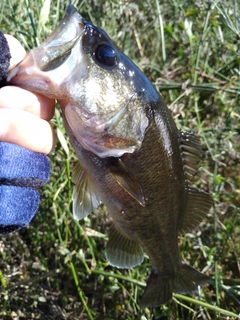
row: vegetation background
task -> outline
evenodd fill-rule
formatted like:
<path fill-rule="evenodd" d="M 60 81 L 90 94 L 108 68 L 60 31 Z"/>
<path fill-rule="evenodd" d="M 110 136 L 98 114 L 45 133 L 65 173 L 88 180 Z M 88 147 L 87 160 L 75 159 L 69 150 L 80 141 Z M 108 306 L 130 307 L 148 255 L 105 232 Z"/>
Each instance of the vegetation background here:
<path fill-rule="evenodd" d="M 196 185 L 212 193 L 214 198 L 214 206 L 196 231 L 179 237 L 179 244 L 183 260 L 212 277 L 211 284 L 190 295 L 175 294 L 172 300 L 156 309 L 140 309 L 139 300 L 145 285 L 145 281 L 151 267 L 147 257 L 143 264 L 131 270 L 119 270 L 109 265 L 105 259 L 104 250 L 109 222 L 104 206 L 79 223 L 73 220 L 71 212 L 71 199 L 72 187 L 70 171 L 76 159 L 65 135 L 59 108 L 53 121 L 60 139 L 55 150 L 49 157 L 52 164 L 52 180 L 42 189 L 41 208 L 29 227 L 14 233 L 0 238 L 0 319 L 195 319 L 236 319 L 240 315 L 240 227 L 239 223 L 240 207 L 240 104 L 239 100 L 240 90 L 240 5 L 238 0 L 207 1 L 203 0 L 161 0 L 128 1 L 77 0 L 72 2 L 84 17 L 106 30 L 121 49 L 140 67 L 162 93 L 166 102 L 172 110 L 179 128 L 197 134 L 207 148 L 206 159 L 202 165 L 200 177 Z M 0 6 L 0 29 L 18 38 L 27 50 L 39 44 L 55 28 L 65 11 L 68 1 L 10 0 L 2 0 Z"/>

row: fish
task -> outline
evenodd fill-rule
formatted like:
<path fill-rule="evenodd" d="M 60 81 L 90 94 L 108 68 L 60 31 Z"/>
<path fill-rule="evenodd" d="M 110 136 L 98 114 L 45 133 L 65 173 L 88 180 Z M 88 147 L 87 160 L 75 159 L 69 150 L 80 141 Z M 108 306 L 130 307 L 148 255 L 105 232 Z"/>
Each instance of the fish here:
<path fill-rule="evenodd" d="M 209 281 L 209 277 L 182 261 L 178 246 L 178 235 L 196 228 L 208 212 L 212 204 L 211 194 L 191 186 L 196 179 L 199 163 L 206 152 L 195 135 L 178 130 L 171 113 L 160 94 L 137 66 L 114 44 L 105 31 L 83 18 L 72 5 L 69 5 L 62 21 L 41 45 L 31 50 L 23 60 L 8 75 L 9 83 L 46 96 L 58 100 L 61 105 L 65 128 L 78 159 L 78 163 L 71 176 L 75 185 L 73 193 L 73 217 L 78 220 L 87 216 L 101 204 L 105 205 L 113 221 L 106 246 L 106 257 L 110 264 L 118 268 L 132 268 L 142 263 L 146 252 L 153 267 L 140 303 L 141 308 L 152 308 L 168 302 L 172 297 L 173 292 L 180 293 L 191 292 Z"/>

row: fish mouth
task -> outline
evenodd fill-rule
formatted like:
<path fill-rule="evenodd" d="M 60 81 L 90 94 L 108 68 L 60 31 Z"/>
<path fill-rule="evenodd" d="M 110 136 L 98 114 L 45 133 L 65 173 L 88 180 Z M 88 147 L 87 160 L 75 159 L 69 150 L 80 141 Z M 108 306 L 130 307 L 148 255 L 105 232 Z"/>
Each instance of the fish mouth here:
<path fill-rule="evenodd" d="M 40 46 L 32 49 L 20 63 L 9 72 L 7 80 L 11 84 L 16 85 L 31 90 L 30 82 L 35 80 L 34 88 L 36 89 L 36 83 L 41 81 L 37 79 L 37 75 L 41 76 L 43 72 L 46 73 L 54 70 L 61 66 L 69 57 L 73 48 L 81 37 L 84 31 L 84 21 L 85 21 L 72 5 L 68 5 L 64 18 L 56 28 L 45 40 Z M 41 84 L 42 88 L 38 90 L 40 93 L 44 93 L 45 89 L 43 84 Z M 48 91 L 49 89 L 49 83 L 53 81 L 47 81 L 45 76 L 46 87 L 48 84 Z"/>

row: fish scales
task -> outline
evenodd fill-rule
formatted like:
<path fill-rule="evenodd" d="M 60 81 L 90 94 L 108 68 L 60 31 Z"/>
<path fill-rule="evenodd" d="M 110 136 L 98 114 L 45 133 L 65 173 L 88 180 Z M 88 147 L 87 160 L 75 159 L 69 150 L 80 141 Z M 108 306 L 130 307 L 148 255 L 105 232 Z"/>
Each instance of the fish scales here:
<path fill-rule="evenodd" d="M 173 292 L 184 292 L 196 290 L 198 285 L 206 283 L 209 278 L 182 261 L 178 247 L 178 236 L 181 231 L 191 230 L 200 223 L 211 207 L 212 200 L 209 194 L 190 186 L 198 170 L 198 164 L 202 157 L 204 150 L 194 135 L 179 132 L 170 112 L 160 95 L 140 70 L 113 43 L 104 31 L 85 20 L 71 4 L 59 25 L 39 47 L 32 49 L 24 60 L 10 72 L 8 79 L 10 83 L 58 100 L 61 106 L 66 130 L 78 158 L 79 162 L 73 172 L 73 180 L 75 187 L 73 193 L 73 214 L 76 219 L 84 218 L 101 203 L 105 204 L 113 221 L 106 247 L 106 256 L 111 265 L 121 268 L 131 268 L 143 262 L 144 250 L 148 255 L 153 267 L 141 302 L 141 307 L 155 307 L 167 302 L 172 296 Z"/>
<path fill-rule="evenodd" d="M 179 169 L 182 165 L 177 139 L 169 144 L 169 139 L 159 139 L 165 134 L 161 134 L 159 128 L 164 128 L 156 121 L 160 119 L 154 119 L 152 124 L 147 131 L 141 150 L 134 155 L 133 160 L 130 160 L 129 166 L 136 176 L 136 178 L 142 187 L 146 202 L 145 207 L 141 207 L 136 213 L 136 223 L 139 231 L 138 240 L 148 254 L 153 265 L 157 266 L 164 265 L 165 261 L 176 260 L 178 250 L 177 246 L 172 245 L 177 243 L 176 238 L 173 242 L 173 237 L 177 237 L 180 224 L 181 216 L 185 210 L 186 202 L 183 172 Z M 134 171 L 137 162 L 142 164 L 139 171 Z M 172 155 L 172 160 L 170 164 L 168 152 L 172 153 L 172 149 L 176 150 Z M 156 247 L 159 247 L 159 255 L 156 255 Z M 172 130 L 176 129 L 174 123 L 171 123 Z M 172 264 L 170 270 L 174 270 L 174 264 Z M 169 132 L 168 127 L 165 132 Z M 151 185 L 148 184 L 151 180 Z M 178 209 L 179 214 L 176 214 Z"/>

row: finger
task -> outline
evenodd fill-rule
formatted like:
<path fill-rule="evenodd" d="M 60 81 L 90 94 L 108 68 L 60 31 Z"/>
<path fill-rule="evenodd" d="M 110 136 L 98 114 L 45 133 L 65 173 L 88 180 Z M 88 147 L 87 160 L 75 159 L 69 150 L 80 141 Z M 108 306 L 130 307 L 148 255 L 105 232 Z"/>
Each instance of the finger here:
<path fill-rule="evenodd" d="M 55 145 L 55 133 L 50 123 L 46 121 L 39 118 L 32 114 L 22 110 L 0 109 L 0 141 L 6 142 L 13 143 L 31 150 L 37 152 L 47 154 L 51 152 Z"/>
<path fill-rule="evenodd" d="M 3 35 L 5 36 L 8 42 L 9 47 L 11 55 L 9 70 L 10 70 L 20 62 L 25 57 L 26 53 L 26 52 L 18 40 L 12 36 L 7 34 Z"/>
<path fill-rule="evenodd" d="M 33 93 L 21 88 L 13 86 L 7 86 L 0 89 L 0 108 L 21 109 L 29 112 L 45 120 L 50 120 L 54 114 L 55 100 L 46 97 L 39 94 Z"/>
<path fill-rule="evenodd" d="M 69 102 L 65 100 L 57 100 L 57 101 L 59 104 L 62 110 L 65 110 L 66 107 Z"/>

